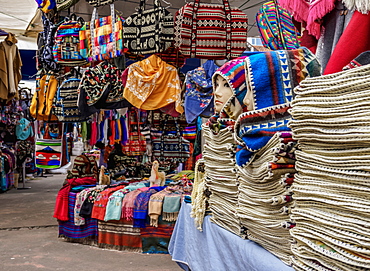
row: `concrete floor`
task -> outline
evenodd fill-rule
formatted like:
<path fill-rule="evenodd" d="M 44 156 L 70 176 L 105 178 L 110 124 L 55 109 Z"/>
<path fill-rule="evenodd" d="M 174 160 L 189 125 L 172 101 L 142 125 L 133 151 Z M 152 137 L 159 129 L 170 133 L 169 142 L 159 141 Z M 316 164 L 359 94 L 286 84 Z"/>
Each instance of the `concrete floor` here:
<path fill-rule="evenodd" d="M 31 189 L 22 190 L 12 189 L 5 193 L 0 194 L 0 271 L 29 271 L 40 270 L 93 271 L 97 270 L 152 271 L 177 271 L 181 270 L 176 263 L 172 261 L 170 255 L 154 255 L 102 249 L 96 247 L 67 242 L 62 239 L 58 238 L 58 224 L 53 214 L 56 195 L 64 180 L 64 175 L 56 175 L 45 178 L 35 178 L 26 182 L 26 187 L 31 187 Z M 18 187 L 24 187 L 20 183 Z"/>

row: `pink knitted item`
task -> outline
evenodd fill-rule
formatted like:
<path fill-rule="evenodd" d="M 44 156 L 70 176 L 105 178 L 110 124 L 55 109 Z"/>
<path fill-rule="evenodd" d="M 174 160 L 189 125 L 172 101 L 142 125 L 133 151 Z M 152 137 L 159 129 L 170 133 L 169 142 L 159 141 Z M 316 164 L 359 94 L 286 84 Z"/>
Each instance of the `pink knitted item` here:
<path fill-rule="evenodd" d="M 293 16 L 296 21 L 301 22 L 307 22 L 307 20 L 309 12 L 309 8 L 310 4 L 309 1 L 303 0 L 278 0 L 279 4 L 284 8 L 288 10 L 291 15 Z"/>
<path fill-rule="evenodd" d="M 316 21 L 316 20 L 321 19 L 335 8 L 335 4 L 336 0 L 313 0 L 310 4 L 309 11 L 307 19 L 307 29 L 309 33 L 319 39 L 321 31 L 321 24 Z"/>
<path fill-rule="evenodd" d="M 133 191 L 132 191 L 127 194 L 126 195 L 123 199 L 122 202 L 122 209 L 121 218 L 125 219 L 126 220 L 131 221 L 133 217 L 134 205 L 135 200 L 138 195 L 142 192 L 144 192 L 138 189 Z"/>

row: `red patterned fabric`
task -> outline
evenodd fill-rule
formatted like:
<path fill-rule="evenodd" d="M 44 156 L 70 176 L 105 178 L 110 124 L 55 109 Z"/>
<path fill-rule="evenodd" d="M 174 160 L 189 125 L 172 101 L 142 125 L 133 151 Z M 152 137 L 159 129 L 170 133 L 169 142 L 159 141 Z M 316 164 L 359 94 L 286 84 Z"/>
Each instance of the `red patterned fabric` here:
<path fill-rule="evenodd" d="M 119 221 L 108 221 L 106 222 L 102 221 L 98 221 L 98 246 L 102 248 L 110 248 L 118 250 L 129 251 L 142 252 L 142 242 L 141 237 L 140 228 L 133 228 L 133 221 L 129 221 L 122 219 Z"/>
<path fill-rule="evenodd" d="M 239 57 L 245 51 L 246 46 L 248 22 L 247 15 L 237 8 L 230 8 L 228 0 L 223 0 L 223 5 L 208 3 L 200 3 L 200 0 L 195 0 L 195 2 L 188 3 L 179 10 L 175 16 L 175 46 L 180 48 L 181 53 L 187 58 L 212 59 L 231 59 Z"/>
<path fill-rule="evenodd" d="M 64 221 L 68 221 L 69 220 L 68 211 L 68 196 L 70 191 L 72 187 L 80 185 L 85 185 L 96 184 L 97 180 L 95 178 L 91 177 L 86 177 L 82 178 L 75 178 L 67 180 L 67 184 L 64 185 L 59 191 L 56 200 L 55 208 L 53 217 L 58 219 L 59 220 Z"/>

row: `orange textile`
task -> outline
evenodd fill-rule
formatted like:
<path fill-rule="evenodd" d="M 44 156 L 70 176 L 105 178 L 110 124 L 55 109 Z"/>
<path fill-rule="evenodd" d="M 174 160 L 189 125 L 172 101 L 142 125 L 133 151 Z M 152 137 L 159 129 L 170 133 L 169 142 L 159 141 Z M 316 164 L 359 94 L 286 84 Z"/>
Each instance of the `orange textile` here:
<path fill-rule="evenodd" d="M 134 106 L 141 109 L 148 110 L 153 110 L 161 108 L 171 103 L 175 102 L 176 111 L 182 114 L 184 110 L 181 104 L 181 93 L 180 80 L 176 68 L 168 64 L 156 55 L 152 55 L 148 58 L 130 65 L 126 85 L 124 91 L 124 98 Z"/>
<path fill-rule="evenodd" d="M 47 74 L 42 77 L 40 81 L 40 90 L 35 92 L 33 96 L 30 108 L 30 112 L 31 116 L 38 120 L 51 121 L 58 120 L 56 116 L 52 114 L 53 101 L 57 91 L 58 86 L 58 82 L 54 75 Z"/>

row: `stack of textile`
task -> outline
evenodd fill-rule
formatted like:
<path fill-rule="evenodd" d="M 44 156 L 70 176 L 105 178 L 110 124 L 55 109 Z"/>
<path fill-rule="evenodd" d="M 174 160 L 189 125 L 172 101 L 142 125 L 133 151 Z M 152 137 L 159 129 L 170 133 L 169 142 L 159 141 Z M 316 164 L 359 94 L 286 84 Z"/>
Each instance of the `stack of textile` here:
<path fill-rule="evenodd" d="M 241 221 L 242 233 L 245 237 L 258 243 L 278 257 L 287 264 L 290 264 L 290 257 L 291 253 L 290 248 L 293 241 L 288 230 L 295 225 L 290 220 L 289 214 L 292 203 L 292 196 L 289 189 L 294 179 L 295 168 L 294 167 L 295 161 L 293 153 L 296 145 L 296 143 L 292 138 L 291 132 L 276 132 L 266 145 L 256 152 L 250 163 L 244 166 L 238 166 L 239 183 L 239 192 L 237 214 Z"/>
<path fill-rule="evenodd" d="M 220 130 L 218 134 L 214 134 L 208 125 L 203 125 L 204 137 L 205 142 L 203 154 L 205 162 L 205 170 L 207 173 L 206 180 L 206 185 L 211 194 L 208 201 L 210 210 L 212 214 L 211 221 L 224 228 L 238 235 L 240 232 L 240 228 L 239 221 L 235 214 L 238 200 L 238 183 L 236 173 L 233 169 L 235 168 L 235 155 L 233 151 L 235 148 L 234 141 L 231 129 L 228 127 Z"/>
<path fill-rule="evenodd" d="M 292 189 L 295 201 L 295 206 L 292 210 L 291 217 L 297 225 L 290 231 L 296 242 L 292 247 L 294 267 L 299 270 L 369 270 L 370 262 L 370 232 L 369 228 L 370 218 L 370 174 L 369 170 L 370 160 L 370 102 L 369 98 L 370 82 L 370 64 L 342 72 L 313 79 L 306 79 L 294 90 L 297 95 L 293 103 L 293 108 L 291 112 L 293 119 L 289 125 L 294 133 L 294 138 L 298 140 L 299 148 L 296 152 L 296 167 L 297 171 Z"/>

